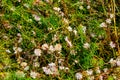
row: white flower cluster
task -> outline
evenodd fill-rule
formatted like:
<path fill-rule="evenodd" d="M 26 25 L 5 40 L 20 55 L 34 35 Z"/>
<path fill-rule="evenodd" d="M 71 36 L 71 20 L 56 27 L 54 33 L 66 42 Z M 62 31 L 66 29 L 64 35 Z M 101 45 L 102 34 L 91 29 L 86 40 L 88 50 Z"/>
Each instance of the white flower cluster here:
<path fill-rule="evenodd" d="M 58 75 L 59 73 L 57 67 L 55 63 L 49 63 L 47 67 L 42 67 L 42 68 L 46 75 L 52 75 L 50 74 L 54 75 Z"/>
<path fill-rule="evenodd" d="M 61 9 L 59 7 L 55 7 L 53 8 L 54 10 L 59 12 Z"/>
<path fill-rule="evenodd" d="M 41 56 L 42 50 L 45 51 L 46 51 L 50 54 L 54 52 L 54 51 L 61 52 L 62 48 L 61 44 L 56 44 L 55 46 L 51 45 L 50 46 L 46 43 L 42 45 L 40 50 L 39 48 L 34 49 L 34 55 L 37 56 Z"/>
<path fill-rule="evenodd" d="M 69 32 L 72 32 L 72 30 L 74 34 L 77 35 L 77 30 L 75 29 L 73 30 L 71 26 L 68 26 L 67 29 Z"/>
<path fill-rule="evenodd" d="M 14 54 L 22 52 L 22 48 L 20 47 L 13 47 L 14 53 Z"/>
<path fill-rule="evenodd" d="M 54 53 L 52 52 L 56 51 L 60 52 L 62 49 L 62 48 L 61 44 L 57 44 L 54 46 L 52 45 L 48 46 L 48 44 L 44 43 L 46 44 L 43 44 L 41 48 L 44 50 L 48 50 L 48 53 Z"/>
<path fill-rule="evenodd" d="M 104 23 L 103 21 L 100 25 L 100 27 L 107 27 L 107 24 L 111 24 L 112 20 L 111 22 L 111 19 L 114 18 L 114 14 L 110 14 L 110 18 L 106 19 Z"/>
<path fill-rule="evenodd" d="M 116 66 L 120 67 L 120 57 L 119 55 L 115 61 L 112 57 L 109 62 L 111 65 L 112 66 Z"/>

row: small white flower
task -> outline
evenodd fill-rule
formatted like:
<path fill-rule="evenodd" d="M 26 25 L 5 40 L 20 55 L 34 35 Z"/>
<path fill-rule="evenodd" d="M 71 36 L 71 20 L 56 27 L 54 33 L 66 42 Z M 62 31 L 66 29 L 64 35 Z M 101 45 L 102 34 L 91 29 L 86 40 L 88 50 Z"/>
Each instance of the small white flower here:
<path fill-rule="evenodd" d="M 114 16 L 114 14 L 110 14 L 110 18 L 113 18 Z"/>
<path fill-rule="evenodd" d="M 106 73 L 108 70 L 108 68 L 104 68 L 103 71 Z"/>
<path fill-rule="evenodd" d="M 83 10 L 83 6 L 80 6 L 79 9 L 82 10 Z"/>
<path fill-rule="evenodd" d="M 89 6 L 88 4 L 87 9 L 90 9 L 90 5 Z"/>
<path fill-rule="evenodd" d="M 100 25 L 100 27 L 107 27 L 107 24 L 104 22 L 103 21 Z"/>
<path fill-rule="evenodd" d="M 35 67 L 39 67 L 41 65 L 37 62 L 35 62 L 34 65 Z"/>
<path fill-rule="evenodd" d="M 87 49 L 90 48 L 90 44 L 88 43 L 86 43 L 82 46 Z"/>
<path fill-rule="evenodd" d="M 15 52 L 14 51 L 15 55 L 17 52 L 22 52 L 22 48 L 18 47 L 13 47 L 13 49 Z"/>
<path fill-rule="evenodd" d="M 66 15 L 61 11 L 60 12 L 60 16 L 64 17 L 62 16 Z"/>
<path fill-rule="evenodd" d="M 42 51 L 39 49 L 35 49 L 34 52 L 35 55 L 37 56 L 41 56 Z"/>
<path fill-rule="evenodd" d="M 87 71 L 87 75 L 92 75 L 93 74 L 93 70 L 87 70 L 86 73 Z"/>
<path fill-rule="evenodd" d="M 94 38 L 96 35 L 93 33 L 89 34 L 92 35 L 90 36 Z"/>
<path fill-rule="evenodd" d="M 55 67 L 56 66 L 55 63 L 52 62 L 48 64 L 50 68 L 51 67 Z"/>
<path fill-rule="evenodd" d="M 21 0 L 18 0 L 18 2 L 21 2 Z"/>
<path fill-rule="evenodd" d="M 23 69 L 26 71 L 30 70 L 29 69 L 29 66 L 27 66 Z"/>
<path fill-rule="evenodd" d="M 30 74 L 31 77 L 35 79 L 37 76 L 39 74 L 33 71 L 31 71 Z"/>
<path fill-rule="evenodd" d="M 21 37 L 21 34 L 19 33 L 16 34 L 18 35 L 16 36 Z"/>
<path fill-rule="evenodd" d="M 48 48 L 48 43 L 47 45 L 46 43 L 42 45 L 42 49 L 44 50 L 48 50 L 49 46 Z"/>
<path fill-rule="evenodd" d="M 61 51 L 62 47 L 61 44 L 56 44 L 55 47 L 56 52 L 57 51 Z"/>
<path fill-rule="evenodd" d="M 69 70 L 69 68 L 67 67 L 65 67 L 65 71 L 68 72 Z"/>
<path fill-rule="evenodd" d="M 53 30 L 51 29 L 53 28 L 48 28 L 49 31 Z"/>
<path fill-rule="evenodd" d="M 59 66 L 60 71 L 61 70 L 64 70 L 66 68 L 63 66 Z"/>
<path fill-rule="evenodd" d="M 78 63 L 78 60 L 73 61 L 76 63 Z"/>
<path fill-rule="evenodd" d="M 30 6 L 30 5 L 26 3 L 24 4 L 23 5 L 27 8 L 31 7 Z"/>
<path fill-rule="evenodd" d="M 72 47 L 72 45 L 71 41 L 68 40 L 68 37 L 65 37 L 65 41 L 67 42 L 70 47 Z"/>
<path fill-rule="evenodd" d="M 4 39 L 8 39 L 8 36 L 4 35 L 3 37 Z"/>
<path fill-rule="evenodd" d="M 103 76 L 99 76 L 99 80 L 103 80 Z"/>
<path fill-rule="evenodd" d="M 59 59 L 58 62 L 60 64 L 65 61 L 63 59 Z"/>
<path fill-rule="evenodd" d="M 22 48 L 18 47 L 17 50 L 18 48 L 18 52 L 22 52 Z"/>
<path fill-rule="evenodd" d="M 102 73 L 101 72 L 99 67 L 96 68 L 96 73 L 98 74 Z"/>
<path fill-rule="evenodd" d="M 69 25 L 69 27 L 67 27 L 68 31 L 70 31 L 71 33 L 72 29 Z"/>
<path fill-rule="evenodd" d="M 95 77 L 93 76 L 88 76 L 88 80 L 95 80 Z"/>
<path fill-rule="evenodd" d="M 51 46 L 50 44 L 49 51 L 53 53 L 55 50 L 52 44 Z"/>
<path fill-rule="evenodd" d="M 85 34 L 86 32 L 86 26 L 82 26 L 83 33 Z"/>
<path fill-rule="evenodd" d="M 22 42 L 22 38 L 20 37 L 18 41 L 18 43 L 21 43 Z"/>
<path fill-rule="evenodd" d="M 33 16 L 36 21 L 40 21 L 41 19 L 38 15 L 34 14 L 33 15 Z"/>
<path fill-rule="evenodd" d="M 9 49 L 5 51 L 8 53 L 12 53 L 11 52 Z"/>
<path fill-rule="evenodd" d="M 77 30 L 73 30 L 73 32 L 76 36 L 77 34 Z"/>
<path fill-rule="evenodd" d="M 34 31 L 32 31 L 33 35 L 36 35 L 36 32 Z"/>
<path fill-rule="evenodd" d="M 57 35 L 55 34 L 53 38 L 52 37 L 53 42 L 57 41 L 58 39 Z"/>
<path fill-rule="evenodd" d="M 76 73 L 75 76 L 77 80 L 81 80 L 83 76 L 80 72 L 78 73 Z"/>
<path fill-rule="evenodd" d="M 106 19 L 106 23 L 110 24 L 111 23 L 111 19 Z"/>
<path fill-rule="evenodd" d="M 112 66 L 116 66 L 116 59 L 115 61 L 112 57 L 109 62 L 111 65 Z"/>
<path fill-rule="evenodd" d="M 61 9 L 59 7 L 55 7 L 53 8 L 54 10 L 59 12 Z"/>
<path fill-rule="evenodd" d="M 65 70 L 68 71 L 70 69 L 67 67 L 65 67 Z"/>
<path fill-rule="evenodd" d="M 50 3 L 50 0 L 44 0 L 48 3 Z"/>
<path fill-rule="evenodd" d="M 50 75 L 48 74 L 53 74 L 51 70 L 50 69 L 46 67 L 42 67 L 42 68 L 45 73 L 45 74 Z"/>
<path fill-rule="evenodd" d="M 117 60 L 116 64 L 118 65 L 116 66 L 120 66 L 120 60 Z"/>
<path fill-rule="evenodd" d="M 110 44 L 109 44 L 111 48 L 115 48 L 116 44 L 111 41 Z"/>
<path fill-rule="evenodd" d="M 67 25 L 69 22 L 69 20 L 65 18 L 63 18 L 63 20 Z"/>
<path fill-rule="evenodd" d="M 27 63 L 26 62 L 22 62 L 20 65 L 23 67 L 26 67 L 27 65 Z"/>

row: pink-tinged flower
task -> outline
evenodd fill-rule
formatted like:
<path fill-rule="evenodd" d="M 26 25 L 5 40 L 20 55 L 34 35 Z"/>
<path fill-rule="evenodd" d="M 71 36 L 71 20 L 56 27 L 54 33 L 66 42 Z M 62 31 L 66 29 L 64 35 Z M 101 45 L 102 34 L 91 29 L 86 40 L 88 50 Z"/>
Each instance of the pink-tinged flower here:
<path fill-rule="evenodd" d="M 41 19 L 38 15 L 34 14 L 33 15 L 33 16 L 36 21 L 40 21 Z"/>
<path fill-rule="evenodd" d="M 50 69 L 46 67 L 42 67 L 42 68 L 46 75 L 53 74 L 51 70 Z"/>
<path fill-rule="evenodd" d="M 110 45 L 111 48 L 115 48 L 116 46 L 115 42 L 114 44 L 113 41 L 111 41 L 109 45 Z"/>

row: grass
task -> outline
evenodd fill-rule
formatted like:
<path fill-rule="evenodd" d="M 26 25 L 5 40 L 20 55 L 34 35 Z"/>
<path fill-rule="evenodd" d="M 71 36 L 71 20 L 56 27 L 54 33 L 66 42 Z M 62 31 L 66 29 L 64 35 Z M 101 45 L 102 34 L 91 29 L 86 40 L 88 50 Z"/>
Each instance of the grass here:
<path fill-rule="evenodd" d="M 1 79 L 8 80 L 35 80 L 39 79 L 44 80 L 52 80 L 56 79 L 61 80 L 75 80 L 76 78 L 75 73 L 82 73 L 82 80 L 91 80 L 89 79 L 95 80 L 99 79 L 101 76 L 104 77 L 104 80 L 110 80 L 119 79 L 119 62 L 120 50 L 119 45 L 120 41 L 119 36 L 120 38 L 119 17 L 119 13 L 120 3 L 116 0 L 99 0 L 101 1 L 95 0 L 74 0 L 76 1 L 70 0 L 28 0 L 30 1 L 24 0 L 13 0 L 15 1 L 7 0 L 1 0 L 0 3 L 0 61 L 0 75 Z M 51 63 L 55 63 L 54 69 L 56 73 L 51 74 L 47 75 L 43 68 L 43 67 L 50 68 L 49 65 Z M 41 56 L 35 55 L 35 49 L 38 49 L 42 52 L 38 52 Z M 115 66 L 112 66 L 114 61 L 110 63 L 109 60 L 113 58 L 116 61 Z M 94 74 L 88 75 L 87 70 L 92 70 Z M 103 68 L 107 68 L 109 70 L 106 72 L 104 72 Z M 50 50 L 50 46 L 54 47 L 54 51 Z M 100 73 L 97 73 L 98 69 L 100 67 Z M 25 70 L 27 66 L 30 69 Z M 55 50 L 60 48 L 61 45 L 61 50 Z M 42 46 L 46 44 L 49 46 Z M 59 46 L 55 48 L 58 43 Z M 59 68 L 62 66 L 64 69 Z M 32 74 L 33 71 L 36 74 Z M 94 79 L 91 79 L 93 75 Z M 59 63 L 60 59 L 62 61 Z M 21 76 L 20 75 L 24 75 L 26 76 Z M 21 74 L 17 75 L 16 74 Z"/>

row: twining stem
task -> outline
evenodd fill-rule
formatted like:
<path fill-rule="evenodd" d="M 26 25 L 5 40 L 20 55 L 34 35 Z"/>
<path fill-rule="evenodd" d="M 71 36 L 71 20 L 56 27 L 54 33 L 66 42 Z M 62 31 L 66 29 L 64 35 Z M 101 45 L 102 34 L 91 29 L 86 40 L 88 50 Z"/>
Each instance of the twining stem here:
<path fill-rule="evenodd" d="M 112 0 L 113 4 L 113 9 L 114 17 L 113 21 L 114 19 L 114 28 L 116 39 L 117 46 L 118 50 L 119 55 L 120 53 L 119 46 L 118 37 L 116 24 L 116 17 L 115 16 L 116 12 L 114 11 L 116 11 L 116 7 L 115 0 Z"/>

